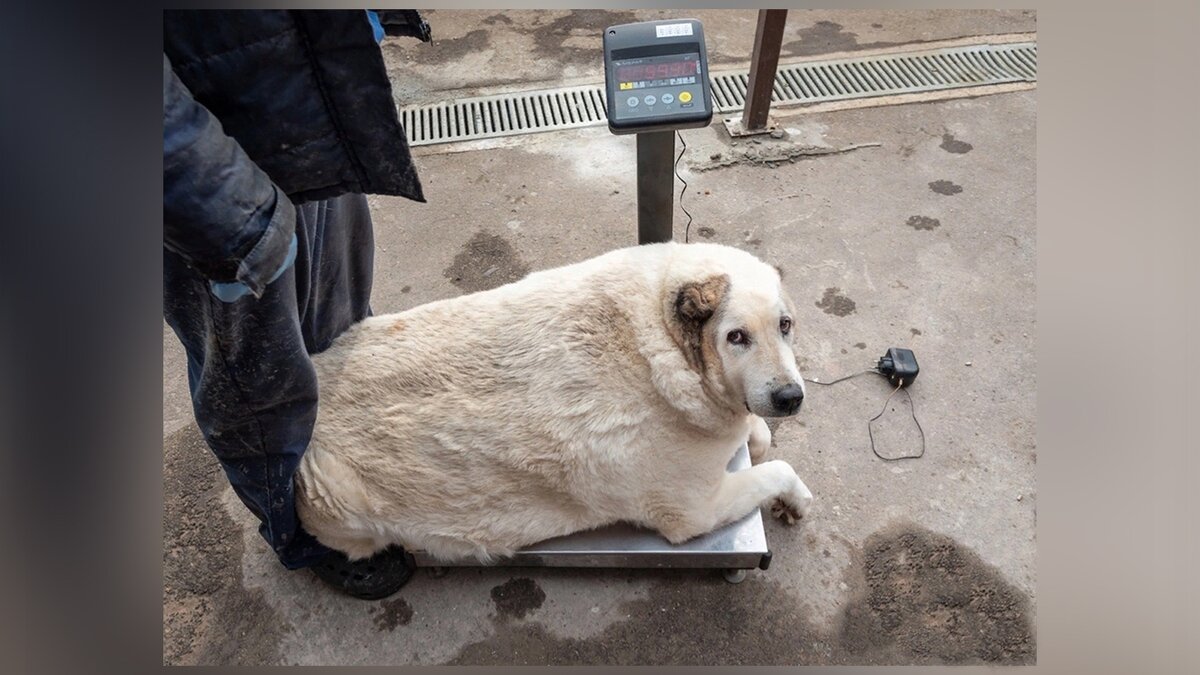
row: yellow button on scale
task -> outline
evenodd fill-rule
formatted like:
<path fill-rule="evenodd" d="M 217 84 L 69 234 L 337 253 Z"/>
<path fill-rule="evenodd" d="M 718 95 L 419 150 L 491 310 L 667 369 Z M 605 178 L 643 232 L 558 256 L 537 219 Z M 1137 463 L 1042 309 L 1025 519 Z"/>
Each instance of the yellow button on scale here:
<path fill-rule="evenodd" d="M 692 95 L 689 91 L 684 91 L 679 94 L 678 100 L 683 103 L 689 103 L 692 99 Z"/>

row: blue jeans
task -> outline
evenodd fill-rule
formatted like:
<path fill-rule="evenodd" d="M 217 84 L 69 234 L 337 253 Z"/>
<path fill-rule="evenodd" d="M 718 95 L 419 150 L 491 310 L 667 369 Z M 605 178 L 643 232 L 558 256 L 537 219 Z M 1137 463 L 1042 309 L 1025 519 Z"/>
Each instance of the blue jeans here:
<path fill-rule="evenodd" d="M 295 509 L 293 476 L 310 440 L 318 405 L 317 379 L 309 355 L 324 351 L 348 326 L 369 316 L 374 244 L 369 210 L 364 195 L 350 194 L 331 199 L 297 205 L 296 229 L 298 252 L 294 265 L 268 287 L 260 299 L 248 295 L 228 304 L 213 296 L 205 279 L 164 248 L 164 317 L 186 349 L 193 411 L 201 432 L 220 463 L 240 500 L 261 520 L 260 532 L 286 567 L 294 569 L 313 564 L 330 552 L 301 527 Z"/>

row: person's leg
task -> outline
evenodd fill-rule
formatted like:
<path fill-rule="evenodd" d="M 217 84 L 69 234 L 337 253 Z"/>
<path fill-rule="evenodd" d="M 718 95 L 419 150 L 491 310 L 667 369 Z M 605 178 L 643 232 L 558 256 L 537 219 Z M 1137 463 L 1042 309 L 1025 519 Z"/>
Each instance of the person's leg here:
<path fill-rule="evenodd" d="M 304 275 L 309 253 L 301 248 L 294 266 L 269 286 L 258 300 L 249 295 L 229 304 L 213 296 L 206 280 L 190 268 L 179 257 L 164 249 L 164 316 L 187 352 L 189 382 L 195 419 L 239 498 L 261 522 L 260 532 L 286 567 L 293 569 L 309 565 L 323 558 L 329 551 L 301 530 L 294 509 L 292 476 L 306 448 L 316 416 L 317 378 L 301 336 L 295 279 Z"/>
<path fill-rule="evenodd" d="M 335 198 L 300 205 L 297 210 L 299 250 L 308 254 L 304 267 L 297 266 L 296 294 L 298 303 L 300 331 L 308 354 L 317 354 L 327 349 L 335 338 L 353 324 L 370 315 L 370 298 L 373 281 L 374 240 L 372 223 L 366 197 L 360 194 L 349 194 Z"/>
<path fill-rule="evenodd" d="M 374 248 L 369 212 L 363 195 L 350 195 L 297 206 L 298 253 L 294 266 L 268 287 L 260 299 L 248 296 L 227 304 L 212 295 L 205 280 L 164 249 L 164 316 L 186 349 L 194 412 L 203 435 L 220 462 L 238 496 L 262 522 L 260 531 L 287 568 L 310 566 L 336 557 L 301 528 L 295 511 L 293 475 L 309 441 L 316 414 L 318 385 L 309 354 L 324 350 L 346 328 L 370 314 L 369 302 Z M 353 581 L 352 570 L 338 569 Z"/>

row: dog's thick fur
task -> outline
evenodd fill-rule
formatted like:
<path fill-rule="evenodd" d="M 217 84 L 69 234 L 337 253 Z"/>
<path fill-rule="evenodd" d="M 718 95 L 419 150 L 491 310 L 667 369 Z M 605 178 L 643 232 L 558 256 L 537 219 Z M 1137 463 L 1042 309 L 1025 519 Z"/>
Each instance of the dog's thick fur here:
<path fill-rule="evenodd" d="M 775 505 L 788 520 L 802 516 L 813 497 L 791 466 L 782 461 L 761 461 L 771 435 L 760 415 L 772 415 L 770 392 L 786 384 L 803 386 L 781 316 L 795 317 L 776 269 L 737 249 L 716 245 L 671 243 L 618 250 L 581 263 L 537 273 L 503 287 L 420 306 L 398 314 L 368 318 L 339 337 L 330 349 L 314 357 L 320 385 L 319 413 L 312 439 L 297 475 L 298 512 L 306 529 L 328 546 L 360 559 L 395 543 L 444 559 L 501 557 L 546 539 L 623 520 L 655 529 L 672 542 L 682 542 L 744 516 L 759 505 Z M 729 474 L 724 468 L 737 447 L 748 439 L 755 467 Z M 726 336 L 735 328 L 748 332 L 751 346 L 731 344 Z"/>

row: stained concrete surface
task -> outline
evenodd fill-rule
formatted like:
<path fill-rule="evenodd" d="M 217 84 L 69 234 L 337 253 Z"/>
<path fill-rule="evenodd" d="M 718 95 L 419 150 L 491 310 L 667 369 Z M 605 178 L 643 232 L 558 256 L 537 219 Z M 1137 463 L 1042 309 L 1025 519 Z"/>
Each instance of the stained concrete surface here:
<path fill-rule="evenodd" d="M 609 26 L 631 22 L 683 17 L 700 19 L 704 27 L 710 63 L 718 69 L 748 63 L 751 55 L 758 10 L 636 10 L 430 10 L 421 12 L 432 25 L 433 44 L 424 44 L 412 39 L 387 39 L 383 46 L 397 99 L 401 104 L 424 103 L 490 92 L 497 88 L 515 84 L 527 89 L 553 86 L 572 81 L 592 81 L 603 77 L 600 60 L 603 30 Z M 1037 28 L 1033 10 L 844 10 L 790 9 L 781 48 L 781 59 L 978 35 L 1031 32 Z"/>
<path fill-rule="evenodd" d="M 331 592 L 308 573 L 284 571 L 258 536 L 253 518 L 232 495 L 191 421 L 182 350 L 164 326 L 164 663 L 506 664 L 506 663 L 1031 663 L 1036 655 L 1035 233 L 1035 92 L 783 117 L 786 137 L 733 144 L 719 127 L 684 132 L 689 147 L 681 163 L 693 239 L 738 246 L 784 268 L 784 282 L 800 310 L 796 323 L 800 366 L 807 377 L 827 380 L 870 367 L 890 345 L 915 350 L 922 369 L 909 400 L 869 374 L 832 387 L 813 387 L 800 415 L 775 424 L 771 456 L 792 462 L 816 496 L 811 517 L 794 527 L 766 524 L 774 562 L 735 587 L 710 572 L 454 569 L 441 578 L 421 572 L 397 596 L 363 603 Z M 470 150 L 434 146 L 419 150 L 417 161 L 430 203 L 370 197 L 376 224 L 375 310 L 378 314 L 519 279 L 528 273 L 633 243 L 636 228 L 633 140 L 610 135 L 603 127 L 513 138 L 510 143 Z M 396 90 L 436 100 L 446 92 L 523 81 L 522 89 L 595 74 L 584 57 L 598 46 L 591 29 L 630 18 L 620 12 L 428 12 L 441 44 L 438 58 L 417 55 L 418 44 L 388 39 L 384 44 Z M 1020 12 L 792 11 L 785 42 L 796 53 L 1034 29 L 1034 16 Z M 755 12 L 698 12 L 708 32 L 715 63 L 748 57 Z M 718 153 L 787 153 L 796 147 L 879 146 L 770 164 L 750 160 L 699 172 Z M 923 458 L 895 463 L 879 461 L 871 451 L 866 420 L 886 412 L 872 427 L 878 449 L 886 457 L 919 451 L 913 408 L 928 441 Z M 528 85 L 535 69 L 549 68 L 541 85 Z M 659 18 L 656 11 L 634 11 L 632 20 Z M 675 214 L 678 239 L 687 216 Z"/>

